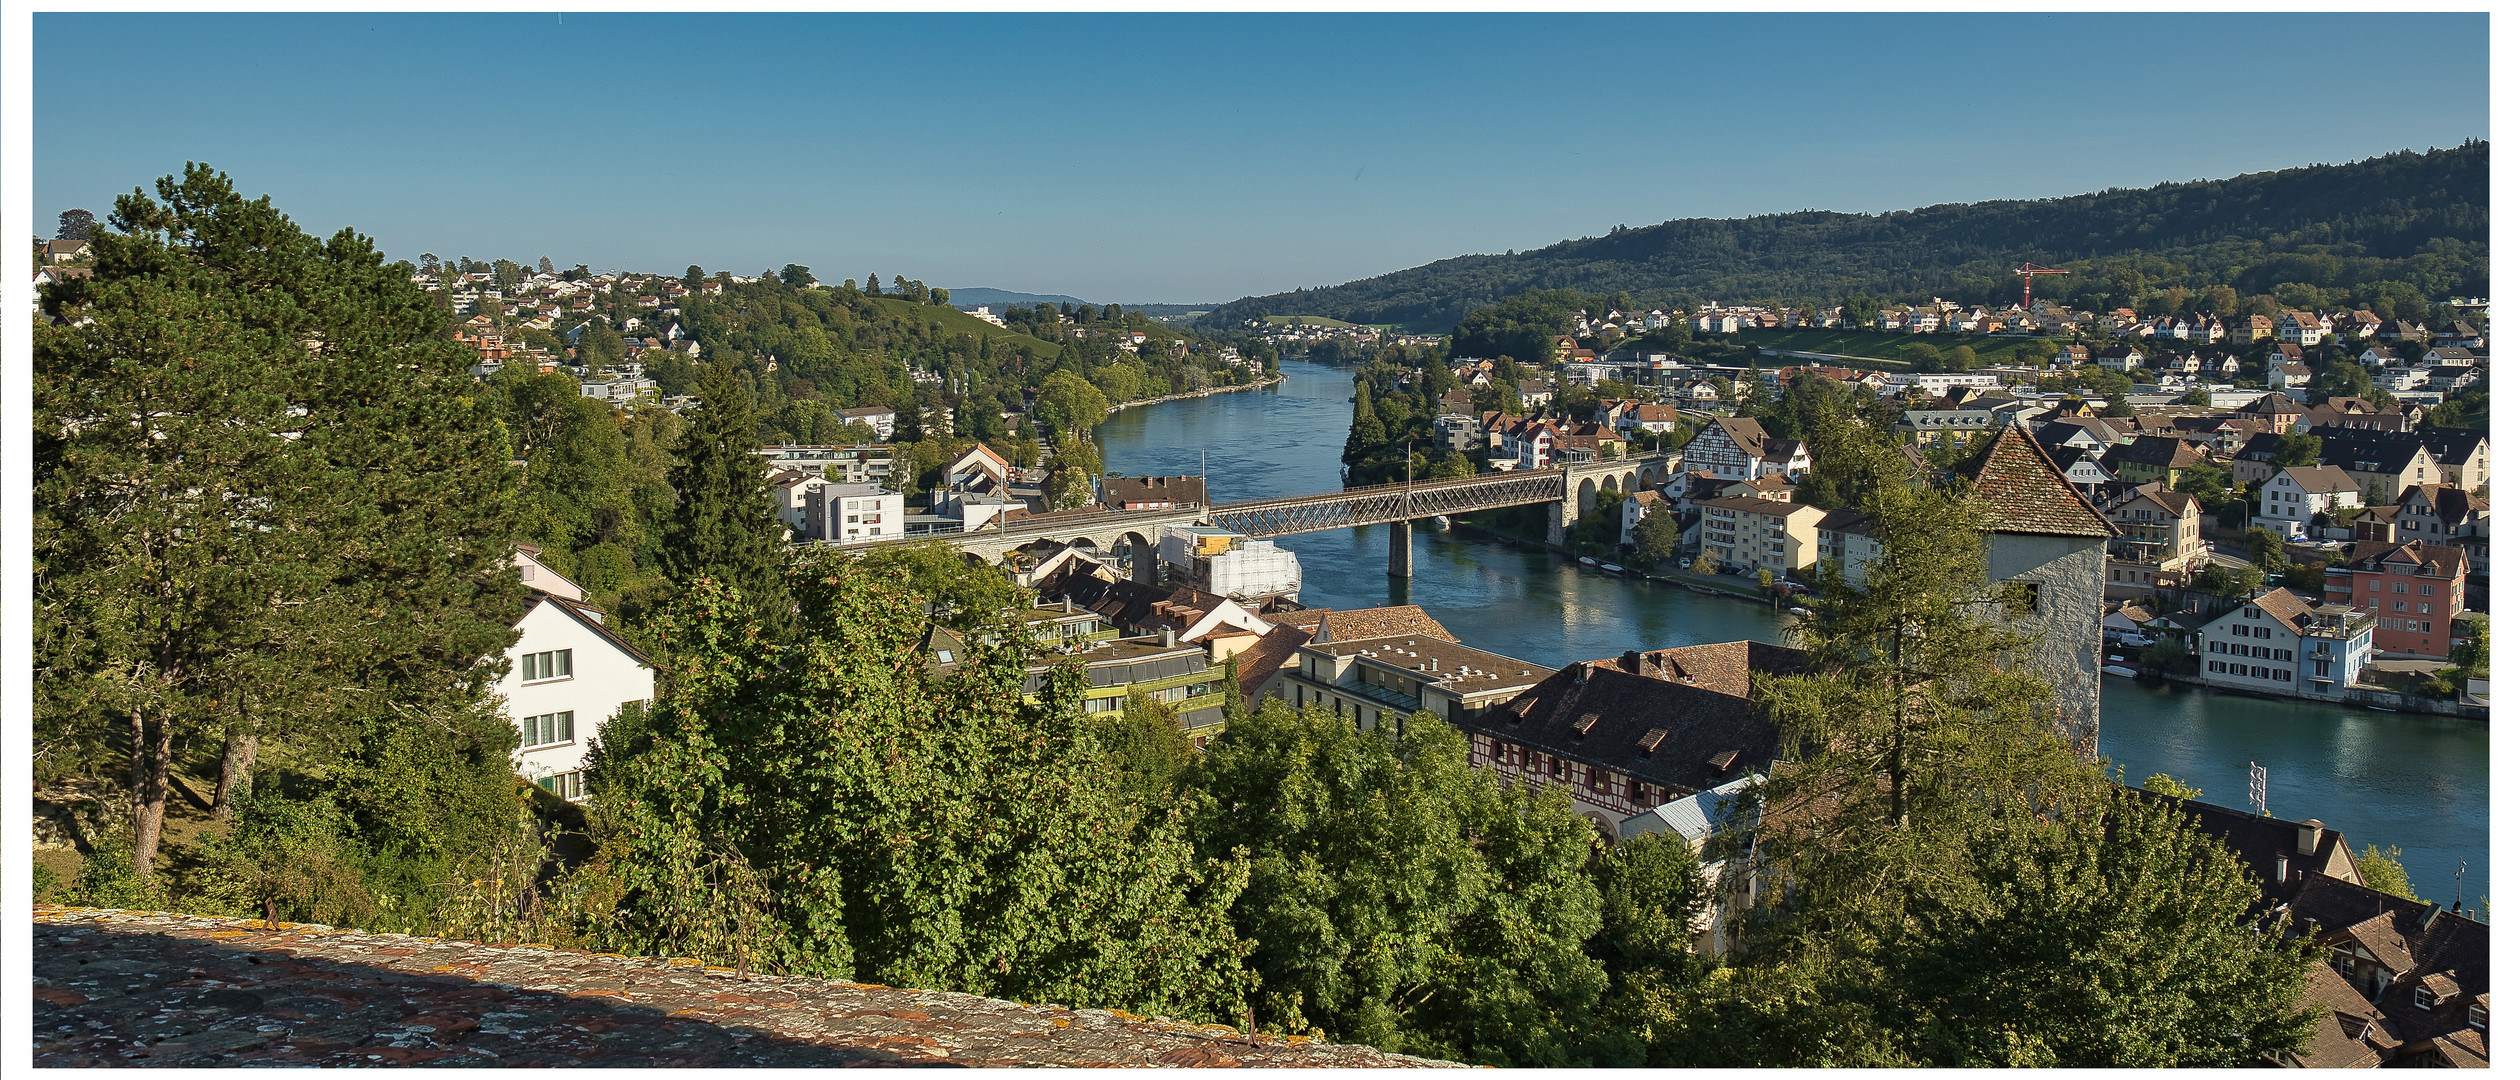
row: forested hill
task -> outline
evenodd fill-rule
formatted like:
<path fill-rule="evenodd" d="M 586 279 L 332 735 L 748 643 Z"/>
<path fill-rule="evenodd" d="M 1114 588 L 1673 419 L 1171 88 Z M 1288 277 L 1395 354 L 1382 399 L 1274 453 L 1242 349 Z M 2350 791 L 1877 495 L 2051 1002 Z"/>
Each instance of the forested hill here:
<path fill-rule="evenodd" d="M 2050 199 L 1948 204 L 1874 215 L 1811 211 L 1736 219 L 1681 219 L 1506 255 L 1467 255 L 1337 286 L 1241 299 L 1216 309 L 1205 321 L 1227 327 L 1265 315 L 1320 315 L 1357 323 L 1399 323 L 1424 332 L 1446 330 L 1470 310 L 1531 289 L 1570 288 L 1589 293 L 1628 292 L 1639 306 L 1669 307 L 1686 302 L 1834 301 L 1853 294 L 1918 301 L 1932 294 L 1967 303 L 2018 302 L 2020 280 L 2007 272 L 2025 260 L 2079 271 L 2071 277 L 2040 279 L 2039 294 L 2069 297 L 2106 292 L 2110 272 L 2140 272 L 2154 285 L 2230 285 L 2246 296 L 2292 282 L 2336 291 L 2399 280 L 2432 297 L 2487 291 L 2488 143 L 2475 140 L 2453 149 L 2398 153 L 2360 161 Z"/>

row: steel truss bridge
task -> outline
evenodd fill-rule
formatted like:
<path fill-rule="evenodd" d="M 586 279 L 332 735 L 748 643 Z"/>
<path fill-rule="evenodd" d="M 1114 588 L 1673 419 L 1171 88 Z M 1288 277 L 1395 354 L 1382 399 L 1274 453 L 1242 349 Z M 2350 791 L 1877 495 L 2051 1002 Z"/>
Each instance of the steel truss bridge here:
<path fill-rule="evenodd" d="M 1663 484 L 1678 466 L 1677 454 L 1665 453 L 1642 457 L 1571 465 L 1555 469 L 1497 472 L 1472 477 L 1352 487 L 1333 492 L 1164 511 L 1074 511 L 1027 517 L 977 531 L 845 545 L 853 550 L 939 539 L 992 563 L 1010 553 L 1045 543 L 1132 551 L 1133 570 L 1142 576 L 1152 573 L 1152 540 L 1165 525 L 1207 525 L 1262 539 L 1352 527 L 1386 525 L 1392 530 L 1391 574 L 1405 578 L 1412 573 L 1409 521 L 1533 504 L 1558 504 L 1559 512 L 1552 520 L 1552 540 L 1581 512 L 1590 509 L 1597 491 L 1612 484 L 1624 491 Z"/>

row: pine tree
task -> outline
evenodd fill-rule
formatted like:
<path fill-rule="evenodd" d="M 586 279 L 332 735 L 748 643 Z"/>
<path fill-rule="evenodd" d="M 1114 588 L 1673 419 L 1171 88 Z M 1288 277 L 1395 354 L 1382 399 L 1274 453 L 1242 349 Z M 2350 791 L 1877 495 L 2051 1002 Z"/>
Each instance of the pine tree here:
<path fill-rule="evenodd" d="M 759 607 L 760 623 L 770 633 L 781 633 L 791 622 L 783 575 L 782 524 L 775 515 L 761 457 L 753 452 L 761 443 L 750 396 L 729 368 L 714 366 L 702 381 L 702 404 L 679 445 L 680 461 L 668 477 L 678 499 L 667 519 L 662 550 L 663 568 L 671 579 L 687 588 L 706 578 L 729 585 Z"/>
<path fill-rule="evenodd" d="M 39 697 L 55 730 L 115 719 L 132 730 L 135 870 L 152 872 L 176 740 L 228 741 L 227 768 L 250 769 L 259 733 L 288 731 L 304 766 L 346 762 L 369 753 L 400 724 L 465 732 L 454 752 L 505 772 L 504 726 L 469 723 L 512 635 L 520 595 L 510 556 L 512 484 L 498 427 L 467 390 L 474 353 L 449 335 L 441 307 L 409 281 L 409 264 L 386 264 L 367 239 L 345 229 L 326 242 L 309 237 L 263 199 L 245 201 L 223 175 L 199 164 L 157 182 L 157 200 L 137 191 L 117 200 L 111 229 L 97 231 L 95 277 L 50 289 L 38 338 L 37 561 Z M 469 804 L 417 825 L 422 831 L 499 811 Z M 387 836 L 387 844 L 445 848 L 445 834 Z M 244 779 L 231 772 L 220 784 L 233 795 Z"/>

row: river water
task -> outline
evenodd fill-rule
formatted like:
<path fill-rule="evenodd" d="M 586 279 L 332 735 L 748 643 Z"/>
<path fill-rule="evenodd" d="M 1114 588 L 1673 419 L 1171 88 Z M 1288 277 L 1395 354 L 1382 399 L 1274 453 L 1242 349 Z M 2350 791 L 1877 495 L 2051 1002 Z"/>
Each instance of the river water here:
<path fill-rule="evenodd" d="M 2268 811 L 2281 818 L 2321 820 L 2356 845 L 2399 846 L 2417 894 L 2442 901 L 2488 895 L 2488 737 L 2485 723 L 2224 695 L 2177 687 L 2152 688 L 2113 678 L 2104 680 L 2101 752 L 2133 782 L 2160 771 L 2178 777 L 2221 806 L 2246 806 L 2250 762 L 2268 767 Z M 1642 649 L 1744 639 L 1782 642 L 1782 621 L 1761 605 L 1585 571 L 1554 555 L 1421 525 L 1414 535 L 1415 578 L 1404 582 L 1387 576 L 1387 528 L 1373 527 L 1304 534 L 1276 541 L 1297 554 L 1304 568 L 1303 604 L 1332 609 L 1414 602 L 1473 647 L 1552 666 Z M 1350 372 L 1326 365 L 1290 361 L 1278 386 L 1123 410 L 1097 429 L 1108 468 L 1130 474 L 1198 474 L 1204 460 L 1213 499 L 1222 502 L 1336 490 L 1341 484 L 1339 457 L 1352 411 Z"/>

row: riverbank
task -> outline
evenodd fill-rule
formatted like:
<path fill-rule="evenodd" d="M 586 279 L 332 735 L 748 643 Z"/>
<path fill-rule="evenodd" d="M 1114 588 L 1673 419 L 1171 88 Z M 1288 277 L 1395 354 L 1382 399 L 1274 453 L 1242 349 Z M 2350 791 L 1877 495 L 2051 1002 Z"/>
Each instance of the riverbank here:
<path fill-rule="evenodd" d="M 1624 576 L 1680 587 L 1703 594 L 1731 597 L 1774 608 L 1779 605 L 1755 587 L 1719 576 L 1700 575 L 1684 570 L 1675 574 L 1650 572 L 1630 568 Z M 1579 562 L 1581 556 L 1568 548 L 1455 519 L 1452 527 L 1492 539 L 1561 555 L 1571 562 Z"/>
<path fill-rule="evenodd" d="M 2484 722 L 2489 721 L 2489 707 L 2402 693 L 2384 688 L 2357 685 L 2346 688 L 2342 699 L 2329 699 L 2256 693 L 2224 686 L 2193 675 L 2177 674 L 2148 668 L 2142 677 L 2196 688 L 2223 695 L 2285 701 L 2305 701 L 2360 707 L 2379 712 L 2415 714 L 2449 717 Z"/>
<path fill-rule="evenodd" d="M 1204 398 L 1219 394 L 1258 389 L 1278 385 L 1287 377 L 1281 372 L 1269 378 L 1252 383 L 1221 387 L 1213 387 L 1199 391 L 1156 398 L 1142 399 L 1113 404 L 1105 414 L 1106 418 L 1130 408 L 1156 405 Z"/>

